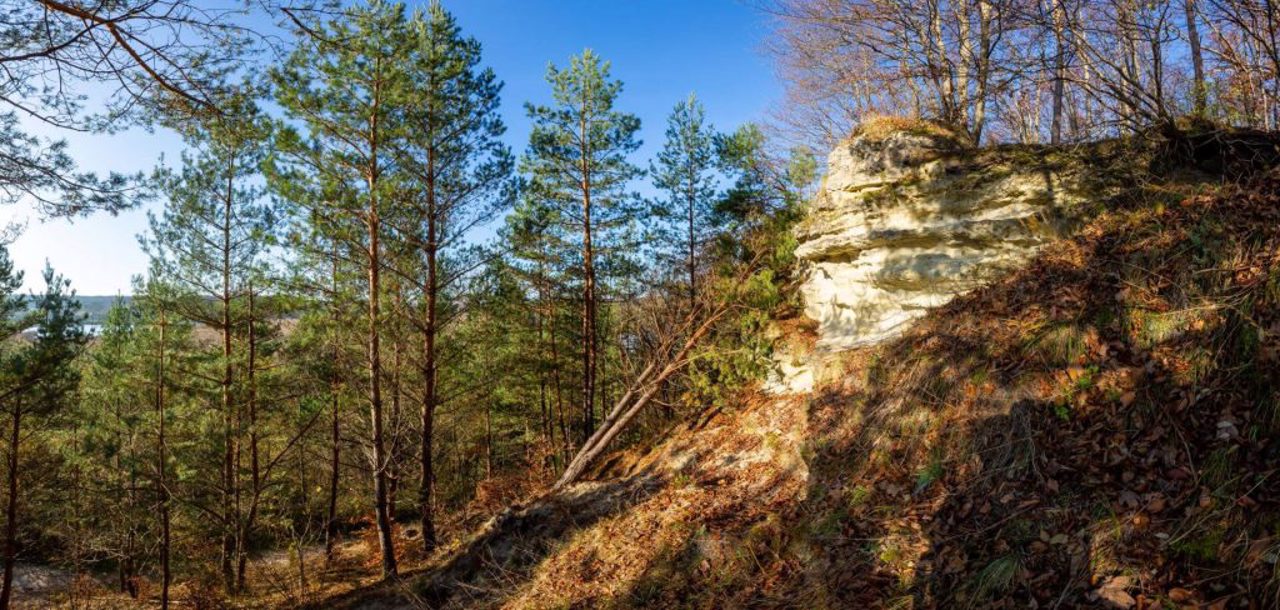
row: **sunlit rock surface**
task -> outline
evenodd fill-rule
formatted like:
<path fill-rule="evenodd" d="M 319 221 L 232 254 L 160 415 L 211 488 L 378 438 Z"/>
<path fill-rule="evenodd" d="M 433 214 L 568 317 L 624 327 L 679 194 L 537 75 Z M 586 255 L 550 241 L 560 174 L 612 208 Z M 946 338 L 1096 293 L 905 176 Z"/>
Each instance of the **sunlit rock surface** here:
<path fill-rule="evenodd" d="M 831 351 L 851 348 L 891 338 L 918 316 L 1022 263 L 1061 229 L 1062 211 L 1082 199 L 1077 165 L 1049 159 L 1049 152 L 1024 147 L 967 151 L 944 136 L 899 131 L 882 138 L 855 137 L 842 143 L 830 154 L 824 183 L 797 230 L 804 280 L 801 288 L 807 315 L 819 322 L 818 349 Z"/>

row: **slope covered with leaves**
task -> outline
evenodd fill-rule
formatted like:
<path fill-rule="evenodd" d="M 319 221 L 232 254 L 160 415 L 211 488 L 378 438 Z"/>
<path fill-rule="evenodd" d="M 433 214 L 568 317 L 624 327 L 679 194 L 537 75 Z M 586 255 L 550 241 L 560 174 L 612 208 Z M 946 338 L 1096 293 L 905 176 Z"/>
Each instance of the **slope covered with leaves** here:
<path fill-rule="evenodd" d="M 1280 547 L 1280 483 L 1275 478 L 1280 427 L 1280 181 L 1271 176 L 1211 189 L 1175 180 L 1146 186 L 1108 205 L 1072 239 L 1057 243 L 1017 274 L 935 311 L 898 341 L 848 357 L 846 376 L 814 397 L 811 408 L 811 488 L 797 545 L 818 558 L 798 588 L 816 606 L 843 607 L 855 602 L 907 607 L 1159 607 L 1208 604 L 1212 607 L 1274 607 L 1280 586 L 1276 562 Z"/>
<path fill-rule="evenodd" d="M 753 589 L 740 587 L 774 571 L 773 560 L 786 523 L 781 517 L 804 501 L 808 469 L 801 455 L 806 426 L 804 401 L 798 397 L 757 397 L 734 412 L 712 412 L 678 429 L 652 451 L 616 455 L 598 480 L 574 484 L 562 491 L 507 508 L 468 537 L 398 583 L 369 587 L 315 603 L 316 608 L 520 608 L 679 607 L 687 602 L 685 585 L 705 589 L 702 595 L 711 605 L 740 604 L 754 597 Z"/>
<path fill-rule="evenodd" d="M 1048 247 L 1024 269 L 932 312 L 900 339 L 833 357 L 812 394 L 792 396 L 747 395 L 737 410 L 712 413 L 678 430 L 651 451 L 618 456 L 599 479 L 505 512 L 444 558 L 393 589 L 365 590 L 329 603 L 357 607 L 643 608 L 650 607 L 904 608 L 1169 607 L 1272 608 L 1280 597 L 1280 481 L 1276 480 L 1280 433 L 1280 177 L 1271 172 L 1225 184 L 1199 173 L 1141 182 L 1117 199 L 1097 203 L 1075 234 Z"/>

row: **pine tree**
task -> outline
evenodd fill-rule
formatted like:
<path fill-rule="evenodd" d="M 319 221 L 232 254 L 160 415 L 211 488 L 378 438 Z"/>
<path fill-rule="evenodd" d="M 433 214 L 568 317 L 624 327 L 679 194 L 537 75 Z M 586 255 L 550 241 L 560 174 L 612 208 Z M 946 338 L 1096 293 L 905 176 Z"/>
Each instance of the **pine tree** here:
<path fill-rule="evenodd" d="M 563 362 L 562 348 L 570 339 L 565 321 L 567 300 L 564 272 L 567 265 L 566 254 L 570 249 L 561 239 L 565 234 L 553 230 L 559 223 L 557 210 L 526 194 L 507 218 L 500 239 L 511 255 L 510 270 L 521 279 L 532 299 L 533 330 L 538 339 L 532 359 L 539 377 L 539 404 L 547 420 L 545 434 L 560 459 L 567 462 L 573 450 L 565 402 L 566 367 L 572 363 Z"/>
<path fill-rule="evenodd" d="M 234 397 L 247 395 L 246 388 L 253 380 L 254 370 L 237 371 L 237 352 L 251 335 L 251 289 L 273 229 L 272 209 L 264 203 L 264 191 L 258 183 L 271 126 L 252 101 L 253 87 L 245 85 L 232 92 L 223 103 L 226 114 L 181 122 L 188 150 L 182 156 L 180 169 L 160 168 L 153 179 L 166 200 L 162 216 L 149 215 L 151 232 L 141 240 L 145 250 L 183 297 L 174 303 L 175 313 L 219 332 L 221 350 L 216 375 L 222 416 L 223 452 L 221 475 L 222 574 L 227 591 L 243 589 L 243 561 L 243 541 L 253 521 L 240 513 L 242 485 L 236 462 L 246 424 L 240 421 L 241 407 Z M 253 462 L 257 463 L 257 443 L 248 442 Z"/>
<path fill-rule="evenodd" d="M 161 99 L 208 111 L 212 106 L 207 87 L 211 73 L 242 67 L 253 36 L 236 20 L 251 9 L 212 10 L 196 0 L 114 0 L 110 2 L 44 1 L 36 2 L 6 2 L 0 24 L 0 63 L 5 66 L 0 104 L 0 204 L 31 204 L 48 217 L 71 217 L 99 211 L 118 212 L 146 200 L 137 189 L 137 177 L 113 173 L 101 176 L 78 169 L 65 141 L 45 136 L 56 130 L 109 132 L 137 118 L 147 120 L 149 107 Z"/>
<path fill-rule="evenodd" d="M 354 404 L 353 395 L 361 385 L 360 372 L 366 363 L 359 352 L 365 340 L 358 335 L 364 313 L 350 305 L 361 301 L 363 285 L 360 280 L 363 255 L 361 244 L 342 235 L 350 224 L 327 222 L 307 196 L 323 202 L 336 200 L 341 189 L 307 191 L 313 185 L 303 173 L 268 163 L 268 176 L 275 189 L 296 198 L 281 210 L 294 212 L 295 216 L 286 226 L 283 237 L 291 256 L 284 268 L 286 272 L 280 283 L 297 301 L 295 312 L 298 324 L 285 338 L 285 358 L 293 372 L 292 384 L 300 384 L 306 394 L 323 403 L 327 411 L 325 449 L 327 466 L 325 499 L 326 515 L 323 533 L 326 563 L 333 560 L 340 524 L 340 503 L 345 486 L 343 480 L 343 449 L 351 435 L 349 406 Z"/>
<path fill-rule="evenodd" d="M 521 162 L 521 171 L 528 176 L 530 195 L 558 209 L 557 219 L 581 236 L 581 265 L 582 417 L 582 440 L 593 432 L 599 365 L 598 307 L 604 287 L 598 284 L 597 257 L 615 246 L 620 233 L 629 228 L 636 211 L 636 197 L 627 187 L 642 171 L 627 159 L 641 144 L 637 137 L 641 122 L 636 116 L 618 111 L 613 108 L 623 84 L 611 78 L 609 64 L 589 49 L 571 59 L 568 69 L 548 68 L 547 80 L 552 86 L 553 105 L 525 105 L 533 124 L 527 151 Z"/>
<path fill-rule="evenodd" d="M 175 335 L 186 335 L 181 332 L 190 326 L 175 314 L 174 307 L 182 295 L 163 275 L 165 266 L 159 261 L 153 261 L 147 278 L 135 277 L 134 287 L 141 314 L 140 325 L 142 329 L 136 336 L 135 353 L 136 374 L 142 380 L 142 401 L 150 406 L 154 441 L 153 466 L 151 474 L 156 514 L 159 521 L 159 559 L 161 570 L 161 608 L 168 608 L 172 581 L 172 561 L 173 485 L 169 477 L 171 457 L 169 424 L 174 381 L 177 373 L 173 364 L 178 349 Z M 226 543 L 224 538 L 222 559 L 225 578 Z M 226 524 L 222 523 L 219 528 L 225 537 Z"/>
<path fill-rule="evenodd" d="M 86 433 L 76 456 L 90 483 L 79 518 L 83 523 L 84 546 L 93 549 L 115 562 L 119 590 L 137 599 L 139 571 L 146 560 L 147 534 L 152 515 L 140 492 L 147 451 L 143 446 L 142 405 L 149 402 L 140 389 L 134 360 L 140 322 L 137 310 L 119 296 L 107 313 L 95 341 L 89 347 L 82 375 L 78 421 Z"/>
<path fill-rule="evenodd" d="M 10 602 L 14 562 L 16 558 L 18 530 L 18 493 L 20 484 L 19 461 L 19 435 L 25 406 L 21 400 L 21 393 L 28 391 L 29 381 L 22 377 L 22 351 L 19 346 L 6 344 L 0 362 L 0 377 L 6 390 L 0 397 L 0 405 L 9 417 L 10 432 L 5 440 L 7 460 L 6 467 L 7 488 L 5 507 L 5 524 L 3 558 L 3 579 L 0 583 L 0 609 L 7 609 Z M 25 311 L 25 298 L 18 291 L 22 284 L 23 273 L 15 270 L 7 248 L 0 248 L 0 331 L 6 338 L 20 335 L 33 320 Z"/>
<path fill-rule="evenodd" d="M 203 525 L 220 500 L 217 483 L 207 484 L 199 477 L 180 474 L 196 472 L 210 461 L 220 464 L 220 447 L 204 443 L 207 432 L 219 428 L 206 413 L 216 419 L 218 412 L 207 408 L 207 387 L 189 377 L 203 359 L 193 346 L 192 323 L 176 312 L 175 306 L 184 295 L 161 275 L 161 265 L 152 264 L 147 275 L 134 277 L 132 302 L 118 301 L 109 311 L 97 339 L 91 344 L 85 361 L 78 418 L 88 429 L 78 457 L 98 496 L 83 509 L 89 512 L 79 516 L 99 540 L 90 545 L 116 564 L 120 589 L 136 599 L 144 592 L 140 585 L 146 566 L 159 568 L 159 606 L 168 607 L 174 580 L 173 557 L 176 524 L 183 523 L 181 507 L 208 506 L 185 534 L 193 538 L 217 540 L 223 530 L 218 523 Z M 183 490 L 184 479 L 193 485 Z"/>
<path fill-rule="evenodd" d="M 395 153 L 405 134 L 403 101 L 410 86 L 402 61 L 413 51 L 403 6 L 378 2 L 346 12 L 341 19 L 307 25 L 307 37 L 272 75 L 277 100 L 289 116 L 305 125 L 309 136 L 305 140 L 287 130 L 276 144 L 295 166 L 293 173 L 279 172 L 275 174 L 276 189 L 293 203 L 308 209 L 307 217 L 316 221 L 329 239 L 342 241 L 360 255 L 365 272 L 367 378 L 374 505 L 384 579 L 395 577 L 397 570 L 388 499 L 388 455 L 384 429 L 382 333 L 384 321 L 382 272 L 387 263 L 385 253 L 389 230 L 383 219 L 394 217 L 400 190 Z"/>
<path fill-rule="evenodd" d="M 706 240 L 709 230 L 713 227 L 712 214 L 717 188 L 717 181 L 714 170 L 717 160 L 714 144 L 714 131 L 705 121 L 705 110 L 692 93 L 688 98 L 677 104 L 668 118 L 665 144 L 649 170 L 655 186 L 666 193 L 666 198 L 656 212 L 659 217 L 666 220 L 675 240 L 683 244 L 682 261 L 686 276 L 689 305 L 690 309 L 694 308 L 697 297 L 697 262 L 698 250 Z"/>
<path fill-rule="evenodd" d="M 0 248 L 0 331 L 8 338 L 0 352 L 0 408 L 9 419 L 4 444 L 6 458 L 5 521 L 3 559 L 3 580 L 0 584 L 0 608 L 8 608 L 12 597 L 13 575 L 18 547 L 22 472 L 21 454 L 24 439 L 32 436 L 23 427 L 31 428 L 68 406 L 68 398 L 75 390 L 79 382 L 78 372 L 72 365 L 86 341 L 78 302 L 68 282 L 47 266 L 43 274 L 47 289 L 36 300 L 30 312 L 25 311 L 26 299 L 17 293 L 22 281 L 22 273 L 15 271 L 7 250 Z M 34 323 L 36 331 L 30 339 L 22 337 L 22 332 Z"/>
<path fill-rule="evenodd" d="M 420 373 L 422 382 L 420 417 L 420 460 L 421 485 L 418 502 L 424 548 L 431 552 L 437 541 L 432 509 L 434 416 L 441 403 L 439 387 L 441 362 L 438 343 L 445 325 L 440 309 L 441 298 L 464 274 L 444 271 L 444 257 L 464 258 L 463 241 L 471 230 L 491 220 L 511 203 L 514 186 L 511 179 L 514 161 L 501 136 L 506 131 L 498 111 L 502 86 L 490 69 L 481 69 L 481 45 L 474 39 L 464 37 L 453 17 L 435 0 L 424 13 L 415 14 L 411 22 L 412 46 L 404 67 L 411 77 L 407 91 L 405 133 L 398 163 L 412 179 L 410 200 L 414 202 L 398 217 L 387 218 L 414 244 L 412 262 L 400 271 L 418 287 L 420 304 L 412 320 L 421 335 Z"/>
<path fill-rule="evenodd" d="M 714 213 L 728 226 L 729 236 L 738 235 L 763 223 L 789 223 L 796 219 L 801 202 L 808 200 L 817 170 L 816 160 L 806 148 L 791 149 L 784 158 L 771 154 L 764 131 L 757 125 L 748 123 L 731 133 L 717 136 L 715 144 L 719 167 L 733 182 L 715 204 Z"/>

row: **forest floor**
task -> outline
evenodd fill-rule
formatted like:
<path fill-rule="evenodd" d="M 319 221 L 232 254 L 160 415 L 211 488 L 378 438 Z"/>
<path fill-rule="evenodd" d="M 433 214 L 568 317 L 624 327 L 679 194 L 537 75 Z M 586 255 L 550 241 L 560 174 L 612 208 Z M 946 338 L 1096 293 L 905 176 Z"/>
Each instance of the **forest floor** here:
<path fill-rule="evenodd" d="M 338 545 L 335 560 L 326 567 L 320 545 L 304 548 L 305 570 L 300 571 L 296 553 L 278 550 L 250 561 L 251 592 L 228 603 L 218 591 L 180 583 L 173 588 L 173 599 L 182 607 L 425 608 L 603 607 L 613 605 L 663 607 L 678 605 L 678 600 L 663 599 L 662 586 L 675 559 L 694 556 L 719 558 L 693 569 L 740 572 L 761 561 L 742 552 L 745 548 L 766 554 L 768 545 L 784 527 L 783 510 L 796 508 L 805 497 L 808 474 L 802 452 L 806 431 L 806 395 L 790 392 L 785 384 L 754 394 L 738 409 L 705 413 L 696 421 L 677 428 L 657 448 L 618 453 L 600 467 L 597 481 L 581 482 L 554 494 L 544 494 L 508 507 L 475 528 L 470 536 L 450 542 L 429 559 L 412 552 L 417 539 L 400 537 L 402 578 L 394 584 L 379 583 L 376 539 L 365 529 Z M 110 589 L 110 574 L 78 581 L 70 571 L 27 566 L 32 587 L 20 595 L 17 607 L 134 608 L 139 602 Z M 143 597 L 156 602 L 153 583 L 146 583 Z"/>
<path fill-rule="evenodd" d="M 296 553 L 288 550 L 274 551 L 249 560 L 247 580 L 253 583 L 253 590 L 234 605 L 247 608 L 286 607 L 295 606 L 307 600 L 336 595 L 378 582 L 376 566 L 370 566 L 370 557 L 374 556 L 366 539 L 354 537 L 335 546 L 335 561 L 326 567 L 321 544 L 304 548 L 305 569 L 300 571 Z M 112 573 L 78 573 L 68 568 L 18 562 L 15 568 L 13 606 L 17 608 L 125 609 L 159 604 L 158 584 L 146 579 L 140 581 L 140 600 L 119 591 Z M 171 599 L 180 607 L 224 607 L 228 605 L 219 591 L 190 582 L 178 582 L 171 589 Z M 304 581 L 305 595 L 299 592 Z"/>
<path fill-rule="evenodd" d="M 669 573 L 683 557 L 715 558 L 690 567 L 708 574 L 713 569 L 739 573 L 760 562 L 744 549 L 765 554 L 776 533 L 784 528 L 783 510 L 799 505 L 805 495 L 808 473 L 801 451 L 805 438 L 805 400 L 796 394 L 758 394 L 736 411 L 706 413 L 697 421 L 680 428 L 651 452 L 625 452 L 606 464 L 600 481 L 578 483 L 563 491 L 505 510 L 440 560 L 408 574 L 398 585 L 381 585 L 318 601 L 313 608 L 487 607 L 491 608 L 647 606 L 677 607 L 680 600 L 664 598 L 664 583 L 673 576 Z"/>

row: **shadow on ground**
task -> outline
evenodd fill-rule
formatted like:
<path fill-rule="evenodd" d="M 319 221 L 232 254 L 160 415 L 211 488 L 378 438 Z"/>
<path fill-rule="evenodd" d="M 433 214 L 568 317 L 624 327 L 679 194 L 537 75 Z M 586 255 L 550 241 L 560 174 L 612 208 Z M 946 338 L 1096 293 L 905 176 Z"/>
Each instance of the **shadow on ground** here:
<path fill-rule="evenodd" d="M 526 507 L 509 507 L 488 522 L 458 549 L 450 553 L 442 563 L 402 575 L 399 583 L 381 585 L 368 589 L 357 589 L 340 597 L 323 600 L 314 608 L 392 608 L 409 607 L 432 608 L 459 601 L 455 597 L 476 597 L 488 595 L 490 589 L 505 583 L 486 582 L 497 573 L 513 579 L 543 559 L 560 542 L 577 531 L 628 508 L 659 490 L 665 482 L 650 473 L 641 473 L 626 478 L 600 483 L 580 484 L 562 494 L 537 500 Z"/>
<path fill-rule="evenodd" d="M 816 560 L 792 586 L 808 595 L 813 607 L 992 608 L 1067 607 L 1274 607 L 1279 580 L 1275 566 L 1280 544 L 1280 418 L 1280 179 L 1263 177 L 1198 195 L 1193 185 L 1163 184 L 1114 205 L 1071 240 L 1052 246 L 1022 271 L 933 312 L 899 340 L 850 356 L 848 379 L 815 395 L 811 410 L 811 486 L 796 540 Z"/>

